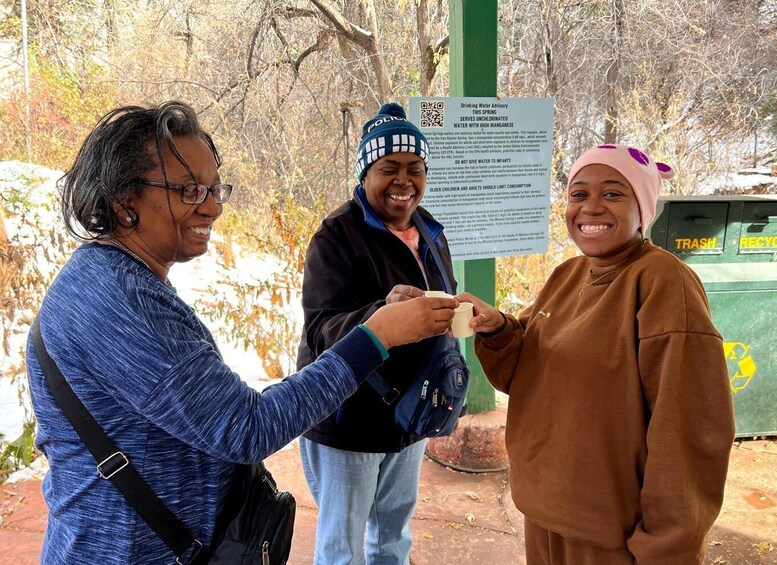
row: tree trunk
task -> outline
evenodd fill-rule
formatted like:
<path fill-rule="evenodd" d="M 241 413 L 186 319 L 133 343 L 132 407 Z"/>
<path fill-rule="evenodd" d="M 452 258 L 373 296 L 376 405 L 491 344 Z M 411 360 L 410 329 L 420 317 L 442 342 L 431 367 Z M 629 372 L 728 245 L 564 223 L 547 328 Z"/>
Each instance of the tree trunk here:
<path fill-rule="evenodd" d="M 605 107 L 604 142 L 610 144 L 617 143 L 618 137 L 618 82 L 620 78 L 620 71 L 623 30 L 623 0 L 613 0 L 613 18 L 614 22 L 613 39 L 611 51 L 611 59 L 606 74 Z"/>
<path fill-rule="evenodd" d="M 370 30 L 370 40 L 366 49 L 369 55 L 370 59 L 376 78 L 379 98 L 381 103 L 389 101 L 392 94 L 392 88 L 388 74 L 386 70 L 383 57 L 379 52 L 380 38 L 377 22 L 377 18 L 373 0 L 365 0 L 366 13 Z"/>
<path fill-rule="evenodd" d="M 350 83 L 356 87 L 364 89 L 366 85 L 375 84 L 375 90 L 366 92 L 362 97 L 364 103 L 352 105 L 364 107 L 365 113 L 371 116 L 380 104 L 390 99 L 392 89 L 383 58 L 379 50 L 379 40 L 376 16 L 372 0 L 365 1 L 366 7 L 363 13 L 368 22 L 369 32 L 353 24 L 354 16 L 360 12 L 360 3 L 356 0 L 345 0 L 343 12 L 329 0 L 311 0 L 335 31 L 344 58 L 354 75 L 354 80 Z M 365 53 L 375 76 L 374 82 L 367 77 L 362 67 L 355 63 Z"/>
<path fill-rule="evenodd" d="M 416 19 L 418 34 L 418 45 L 421 56 L 421 68 L 419 86 L 419 92 L 421 96 L 429 96 L 431 88 L 431 84 L 436 74 L 440 58 L 448 49 L 449 41 L 449 36 L 447 35 L 438 42 L 435 42 L 431 36 L 429 16 L 429 11 L 428 0 L 418 0 Z"/>

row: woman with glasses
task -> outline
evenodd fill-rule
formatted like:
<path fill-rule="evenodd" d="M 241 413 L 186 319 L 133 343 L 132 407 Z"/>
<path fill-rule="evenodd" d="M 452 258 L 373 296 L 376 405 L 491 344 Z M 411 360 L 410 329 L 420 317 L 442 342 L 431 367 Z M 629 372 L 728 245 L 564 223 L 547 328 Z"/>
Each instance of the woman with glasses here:
<path fill-rule="evenodd" d="M 231 195 L 233 186 L 221 182 L 217 149 L 190 107 L 176 101 L 150 108 L 124 107 L 108 113 L 88 136 L 61 184 L 63 216 L 70 232 L 85 243 L 75 251 L 50 287 L 38 314 L 44 346 L 77 397 L 168 509 L 207 546 L 239 464 L 257 463 L 334 411 L 388 355 L 386 349 L 444 332 L 449 326 L 456 300 L 427 298 L 385 306 L 335 344 L 314 363 L 261 393 L 251 389 L 225 364 L 209 331 L 171 287 L 167 275 L 172 265 L 206 253 L 213 226 Z M 98 474 L 95 461 L 53 398 L 30 339 L 27 358 L 31 396 L 38 423 L 36 443 L 51 465 L 42 487 L 49 511 L 41 563 L 174 563 L 175 556 L 113 485 Z"/>

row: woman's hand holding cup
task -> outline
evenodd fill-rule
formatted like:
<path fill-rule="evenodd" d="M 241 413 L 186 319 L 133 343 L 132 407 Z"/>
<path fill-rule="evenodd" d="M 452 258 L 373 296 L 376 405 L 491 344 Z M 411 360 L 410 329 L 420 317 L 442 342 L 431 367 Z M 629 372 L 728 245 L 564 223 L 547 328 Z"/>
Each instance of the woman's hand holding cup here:
<path fill-rule="evenodd" d="M 452 337 L 461 338 L 465 338 L 471 336 L 474 332 L 469 323 L 473 316 L 473 307 L 472 303 L 460 301 L 454 313 L 450 334 Z M 424 293 L 426 297 L 434 297 L 455 298 L 455 297 L 442 291 L 431 290 Z"/>
<path fill-rule="evenodd" d="M 503 315 L 495 308 L 470 293 L 465 292 L 456 297 L 462 302 L 471 302 L 474 306 L 473 318 L 470 320 L 469 325 L 475 332 L 491 334 L 500 332 L 506 326 L 506 321 Z"/>
<path fill-rule="evenodd" d="M 402 300 L 390 303 L 378 309 L 364 324 L 379 339 L 386 349 L 396 346 L 420 341 L 426 338 L 442 334 L 450 328 L 454 313 L 454 309 L 459 305 L 459 301 L 454 297 L 449 298 L 420 296 L 416 298 Z"/>
<path fill-rule="evenodd" d="M 414 298 L 424 296 L 424 291 L 417 287 L 410 285 L 399 284 L 394 286 L 386 298 L 386 303 L 391 304 L 397 302 L 412 300 Z"/>

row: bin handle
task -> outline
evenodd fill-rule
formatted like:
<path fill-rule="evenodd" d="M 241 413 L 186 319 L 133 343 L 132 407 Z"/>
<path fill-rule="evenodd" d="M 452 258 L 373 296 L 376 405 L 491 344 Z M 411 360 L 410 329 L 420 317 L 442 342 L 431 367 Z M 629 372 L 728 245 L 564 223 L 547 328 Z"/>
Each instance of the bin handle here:
<path fill-rule="evenodd" d="M 712 219 L 711 217 L 703 216 L 689 216 L 685 219 L 690 220 L 694 220 L 692 221 L 696 224 L 710 224 L 712 223 Z"/>

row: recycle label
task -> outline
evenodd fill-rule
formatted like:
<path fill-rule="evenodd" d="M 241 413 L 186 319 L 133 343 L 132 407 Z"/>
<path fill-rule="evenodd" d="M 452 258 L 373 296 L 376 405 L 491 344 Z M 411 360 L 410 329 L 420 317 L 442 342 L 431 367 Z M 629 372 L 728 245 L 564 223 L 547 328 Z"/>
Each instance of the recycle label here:
<path fill-rule="evenodd" d="M 730 385 L 734 394 L 746 388 L 750 383 L 757 370 L 756 362 L 750 353 L 751 346 L 740 342 L 724 342 L 724 353 L 729 367 Z"/>

